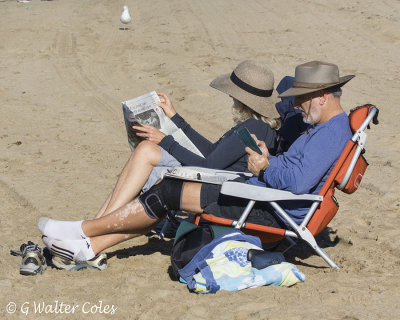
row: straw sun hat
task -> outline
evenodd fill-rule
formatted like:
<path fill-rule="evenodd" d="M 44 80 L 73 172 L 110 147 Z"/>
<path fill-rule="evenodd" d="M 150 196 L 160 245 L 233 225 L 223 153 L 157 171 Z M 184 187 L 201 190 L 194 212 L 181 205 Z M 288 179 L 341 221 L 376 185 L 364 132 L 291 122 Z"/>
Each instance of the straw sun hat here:
<path fill-rule="evenodd" d="M 311 61 L 296 67 L 295 72 L 295 78 L 293 83 L 293 87 L 280 94 L 279 97 L 298 96 L 333 87 L 341 87 L 356 76 L 350 75 L 339 77 L 339 69 L 337 65 L 325 62 L 317 61 Z"/>
<path fill-rule="evenodd" d="M 210 86 L 220 91 L 225 93 L 238 100 L 259 114 L 266 117 L 273 118 L 279 117 L 274 104 L 277 102 L 276 95 L 274 91 L 274 76 L 272 71 L 264 65 L 253 61 L 247 60 L 242 62 L 234 69 L 232 73 L 226 74 L 216 78 L 210 84 Z"/>

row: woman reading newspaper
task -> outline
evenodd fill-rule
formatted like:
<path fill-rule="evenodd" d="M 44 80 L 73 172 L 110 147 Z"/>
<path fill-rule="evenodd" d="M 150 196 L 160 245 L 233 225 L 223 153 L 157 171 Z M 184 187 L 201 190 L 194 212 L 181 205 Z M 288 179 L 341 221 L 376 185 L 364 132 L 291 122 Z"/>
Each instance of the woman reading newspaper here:
<path fill-rule="evenodd" d="M 102 217 L 127 204 L 142 191 L 146 191 L 162 178 L 162 174 L 168 169 L 179 166 L 196 166 L 214 169 L 220 169 L 243 172 L 248 172 L 247 163 L 247 155 L 243 144 L 234 131 L 244 127 L 264 142 L 272 155 L 277 147 L 277 131 L 281 124 L 280 119 L 275 107 L 275 99 L 273 98 L 274 78 L 272 71 L 267 67 L 253 61 L 243 61 L 229 74 L 222 75 L 211 82 L 210 86 L 227 94 L 233 98 L 232 114 L 236 126 L 229 130 L 215 143 L 211 142 L 197 132 L 177 113 L 168 97 L 162 93 L 158 93 L 161 101 L 158 105 L 163 109 L 165 113 L 186 135 L 203 154 L 204 158 L 186 149 L 177 143 L 172 136 L 166 135 L 151 125 L 133 126 L 137 131 L 137 135 L 145 139 L 134 150 L 124 167 L 112 192 L 97 214 L 96 218 Z M 96 268 L 95 264 L 102 260 L 98 256 L 90 261 L 90 266 Z M 58 259 L 56 265 L 62 268 L 64 264 L 62 259 Z M 65 264 L 65 268 L 71 268 L 72 261 Z"/>
<path fill-rule="evenodd" d="M 234 131 L 243 127 L 247 127 L 249 131 L 264 141 L 272 155 L 277 146 L 277 136 L 276 131 L 280 126 L 279 114 L 277 113 L 272 95 L 274 87 L 274 77 L 272 72 L 268 67 L 253 61 L 243 61 L 229 74 L 222 75 L 211 82 L 210 86 L 227 94 L 233 98 L 232 114 L 236 126 L 229 130 L 215 143 L 211 142 L 193 129 L 176 111 L 167 95 L 159 93 L 161 102 L 158 104 L 169 118 L 177 125 L 203 154 L 204 158 L 186 149 L 177 143 L 172 136 L 166 135 L 153 126 L 149 125 L 133 126 L 138 131 L 137 135 L 145 139 L 137 146 L 124 167 L 112 192 L 96 216 L 96 218 L 108 214 L 126 204 L 138 195 L 142 190 L 146 191 L 158 181 L 166 170 L 179 166 L 194 166 L 243 172 L 248 172 L 247 165 L 247 158 L 243 143 L 238 138 Z"/>

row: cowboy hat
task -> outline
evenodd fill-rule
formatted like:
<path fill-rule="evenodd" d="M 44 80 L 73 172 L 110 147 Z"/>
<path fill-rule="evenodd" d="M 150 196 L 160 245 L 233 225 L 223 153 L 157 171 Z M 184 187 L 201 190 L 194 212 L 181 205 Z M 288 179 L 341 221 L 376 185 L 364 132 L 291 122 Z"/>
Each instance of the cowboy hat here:
<path fill-rule="evenodd" d="M 275 107 L 276 93 L 272 99 L 272 96 L 274 92 L 274 76 L 272 71 L 266 66 L 254 61 L 247 60 L 242 62 L 234 69 L 232 73 L 226 74 L 218 77 L 211 82 L 210 86 L 220 91 L 225 93 L 238 100 L 260 115 L 271 118 L 275 118 L 279 117 Z"/>
<path fill-rule="evenodd" d="M 279 97 L 297 96 L 333 87 L 341 87 L 356 76 L 350 75 L 339 77 L 339 70 L 337 65 L 325 62 L 317 61 L 313 61 L 297 66 L 295 70 L 295 78 L 293 83 L 293 87 L 280 94 Z"/>

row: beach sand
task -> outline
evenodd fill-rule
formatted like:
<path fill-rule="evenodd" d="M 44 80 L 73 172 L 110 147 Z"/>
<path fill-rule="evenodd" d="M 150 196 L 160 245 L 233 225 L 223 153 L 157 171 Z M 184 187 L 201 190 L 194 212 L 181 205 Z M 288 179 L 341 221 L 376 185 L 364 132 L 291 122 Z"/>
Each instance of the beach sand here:
<path fill-rule="evenodd" d="M 400 46 L 400 1 L 363 1 L 228 1 L 129 0 L 123 1 L 44 1 L 34 0 L 29 3 L 0 0 L 0 193 L 1 197 L 0 272 L 0 318 L 5 319 L 348 319 L 399 319 L 400 253 L 399 178 L 400 156 L 399 128 Z M 320 243 L 342 269 L 338 271 L 331 269 L 305 246 L 298 246 L 286 255 L 307 277 L 305 282 L 289 288 L 264 287 L 232 293 L 220 292 L 214 295 L 197 295 L 189 292 L 184 284 L 172 281 L 169 275 L 171 240 L 161 241 L 156 238 L 140 237 L 110 249 L 107 270 L 102 272 L 89 271 L 69 272 L 49 268 L 40 276 L 28 277 L 19 275 L 20 258 L 9 255 L 10 250 L 29 240 L 40 242 L 40 234 L 36 226 L 39 216 L 48 216 L 58 219 L 80 219 L 93 217 L 111 190 L 129 153 L 120 102 L 154 90 L 169 93 L 177 110 L 192 126 L 211 140 L 215 140 L 231 127 L 231 98 L 209 87 L 210 81 L 221 74 L 230 72 L 241 60 L 252 59 L 268 64 L 275 73 L 277 84 L 284 75 L 293 75 L 295 66 L 311 60 L 323 60 L 338 64 L 342 75 L 355 74 L 355 78 L 344 87 L 342 103 L 347 112 L 358 104 L 373 103 L 380 107 L 380 125 L 372 127 L 368 136 L 366 156 L 370 164 L 359 190 L 351 196 L 336 192 L 341 207 L 336 217 L 319 238 Z M 79 307 L 71 314 L 35 312 L 34 304 L 44 304 L 65 312 L 56 303 Z M 123 5 L 128 5 L 133 19 L 128 30 L 121 30 L 119 19 Z M 11 301 L 16 303 L 16 314 L 8 314 L 12 308 Z"/>

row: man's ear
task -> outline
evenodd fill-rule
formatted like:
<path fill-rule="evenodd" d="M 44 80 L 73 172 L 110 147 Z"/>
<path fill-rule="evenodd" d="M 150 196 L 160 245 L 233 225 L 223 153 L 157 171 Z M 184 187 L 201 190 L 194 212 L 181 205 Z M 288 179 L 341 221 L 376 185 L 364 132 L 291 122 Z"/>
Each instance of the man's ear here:
<path fill-rule="evenodd" d="M 322 91 L 322 93 L 319 98 L 319 102 L 321 106 L 325 104 L 328 98 L 328 93 L 324 91 Z"/>

